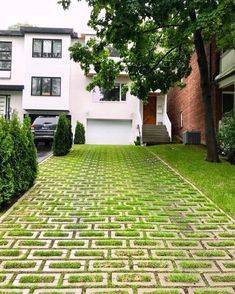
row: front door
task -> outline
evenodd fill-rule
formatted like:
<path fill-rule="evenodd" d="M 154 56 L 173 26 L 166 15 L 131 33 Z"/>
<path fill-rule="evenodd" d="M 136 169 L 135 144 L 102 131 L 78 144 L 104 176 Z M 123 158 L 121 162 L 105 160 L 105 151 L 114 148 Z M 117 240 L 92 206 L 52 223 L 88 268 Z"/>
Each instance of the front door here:
<path fill-rule="evenodd" d="M 156 126 L 156 109 L 157 95 L 155 94 L 148 96 L 148 104 L 144 105 L 143 114 L 143 124 L 155 124 Z"/>

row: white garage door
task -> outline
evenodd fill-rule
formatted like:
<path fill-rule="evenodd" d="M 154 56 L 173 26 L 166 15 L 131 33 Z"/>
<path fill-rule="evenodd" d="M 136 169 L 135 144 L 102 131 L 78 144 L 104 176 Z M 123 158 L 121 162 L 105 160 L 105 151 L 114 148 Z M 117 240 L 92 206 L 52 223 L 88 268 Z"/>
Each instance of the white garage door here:
<path fill-rule="evenodd" d="M 89 144 L 105 144 L 124 145 L 128 144 L 127 145 L 131 143 L 131 137 L 132 121 L 130 120 L 110 120 L 92 119 L 88 119 L 87 122 L 86 139 L 86 143 Z"/>

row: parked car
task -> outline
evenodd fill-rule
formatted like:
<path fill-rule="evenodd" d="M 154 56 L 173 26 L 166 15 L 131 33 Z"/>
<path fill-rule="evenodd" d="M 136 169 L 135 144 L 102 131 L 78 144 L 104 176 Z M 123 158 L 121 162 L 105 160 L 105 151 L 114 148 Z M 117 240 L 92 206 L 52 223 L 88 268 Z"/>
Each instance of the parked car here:
<path fill-rule="evenodd" d="M 57 126 L 59 117 L 58 116 L 52 117 L 46 117 L 38 116 L 34 121 L 31 127 L 34 138 L 35 144 L 37 144 L 39 142 L 43 142 L 47 145 L 50 145 L 52 142 L 53 141 Z"/>

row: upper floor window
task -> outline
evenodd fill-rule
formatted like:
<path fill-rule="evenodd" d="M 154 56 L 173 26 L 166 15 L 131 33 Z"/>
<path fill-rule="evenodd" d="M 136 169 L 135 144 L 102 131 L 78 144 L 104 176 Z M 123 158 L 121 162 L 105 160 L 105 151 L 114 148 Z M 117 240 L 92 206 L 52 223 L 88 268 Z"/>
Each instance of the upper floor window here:
<path fill-rule="evenodd" d="M 32 55 L 33 57 L 48 58 L 61 58 L 62 56 L 62 40 L 56 39 L 33 39 L 33 51 Z"/>
<path fill-rule="evenodd" d="M 104 89 L 97 87 L 93 90 L 93 100 L 94 102 L 113 101 L 126 101 L 126 94 L 122 94 L 122 85 L 125 85 L 117 82 L 114 87 L 115 88 L 109 89 Z"/>
<path fill-rule="evenodd" d="M 0 42 L 0 70 L 3 71 L 11 71 L 11 67 L 12 51 L 12 43 L 10 42 Z"/>
<path fill-rule="evenodd" d="M 55 77 L 32 77 L 31 94 L 33 96 L 61 96 L 61 78 Z"/>

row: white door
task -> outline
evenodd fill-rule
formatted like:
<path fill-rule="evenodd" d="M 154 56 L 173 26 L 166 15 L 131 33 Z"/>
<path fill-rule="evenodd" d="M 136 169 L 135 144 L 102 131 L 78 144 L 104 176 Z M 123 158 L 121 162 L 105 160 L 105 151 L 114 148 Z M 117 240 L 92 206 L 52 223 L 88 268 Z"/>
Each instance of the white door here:
<path fill-rule="evenodd" d="M 86 143 L 89 144 L 96 144 L 127 145 L 131 144 L 131 137 L 132 121 L 130 120 L 113 120 L 93 119 L 88 119 L 87 121 L 86 138 Z"/>
<path fill-rule="evenodd" d="M 0 96 L 0 116 L 5 116 L 6 112 L 6 96 Z"/>

